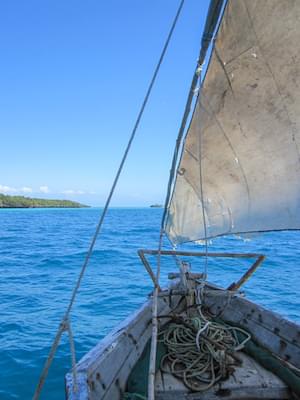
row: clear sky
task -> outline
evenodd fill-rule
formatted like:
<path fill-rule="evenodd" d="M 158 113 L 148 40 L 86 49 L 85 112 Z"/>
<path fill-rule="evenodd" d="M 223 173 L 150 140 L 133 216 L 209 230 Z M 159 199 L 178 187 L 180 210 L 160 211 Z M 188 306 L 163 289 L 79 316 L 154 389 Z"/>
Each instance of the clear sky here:
<path fill-rule="evenodd" d="M 122 155 L 142 100 L 178 6 L 180 0 L 11 0 L 0 2 L 0 123 L 1 145 L 0 170 L 0 192 L 10 194 L 22 194 L 47 198 L 66 198 L 94 205 L 103 205 Z M 164 200 L 172 154 L 188 91 L 199 50 L 200 42 L 208 6 L 209 0 L 186 0 L 184 7 L 128 160 L 112 203 L 115 206 L 144 206 Z"/>

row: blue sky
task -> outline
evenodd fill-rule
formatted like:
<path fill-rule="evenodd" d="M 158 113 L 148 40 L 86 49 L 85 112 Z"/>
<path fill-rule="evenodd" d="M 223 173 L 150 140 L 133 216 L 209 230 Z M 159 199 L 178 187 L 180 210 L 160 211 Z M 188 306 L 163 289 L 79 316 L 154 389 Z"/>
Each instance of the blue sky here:
<path fill-rule="evenodd" d="M 42 0 L 13 0 L 0 2 L 0 123 L 1 145 L 0 170 L 0 192 L 10 194 L 20 194 L 50 198 L 67 198 L 93 205 L 102 205 L 107 195 L 145 92 L 178 6 L 178 0 Z M 115 206 L 144 206 L 164 200 L 173 149 L 199 49 L 200 41 L 209 1 L 205 0 L 186 0 L 184 7 L 128 160 L 112 203 Z"/>

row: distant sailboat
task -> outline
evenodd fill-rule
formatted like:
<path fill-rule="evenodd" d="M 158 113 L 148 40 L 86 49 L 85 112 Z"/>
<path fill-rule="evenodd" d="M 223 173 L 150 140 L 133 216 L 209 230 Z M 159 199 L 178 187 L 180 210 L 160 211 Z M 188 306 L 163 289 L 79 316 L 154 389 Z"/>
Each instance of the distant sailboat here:
<path fill-rule="evenodd" d="M 213 41 L 211 57 L 206 74 L 197 93 L 197 101 L 185 139 L 180 162 L 175 162 L 169 186 L 173 193 L 167 198 L 162 230 L 174 245 L 231 234 L 300 229 L 300 0 L 230 0 L 224 5 L 219 0 L 211 0 L 199 60 L 197 65 L 185 114 L 185 123 L 200 77 L 202 64 L 209 45 Z M 300 396 L 300 326 L 243 298 L 238 290 L 263 260 L 264 256 L 256 254 L 204 253 L 189 253 L 163 249 L 141 250 L 139 254 L 155 285 L 153 296 L 136 312 L 86 355 L 66 377 L 66 391 L 68 400 L 175 399 L 287 399 Z M 192 273 L 189 265 L 179 258 L 197 255 L 204 257 L 250 257 L 255 261 L 249 271 L 227 289 L 218 288 L 206 281 L 206 272 Z M 179 271 L 169 275 L 171 282 L 169 289 L 162 289 L 146 257 L 150 254 L 160 258 L 166 256 L 178 257 Z"/>

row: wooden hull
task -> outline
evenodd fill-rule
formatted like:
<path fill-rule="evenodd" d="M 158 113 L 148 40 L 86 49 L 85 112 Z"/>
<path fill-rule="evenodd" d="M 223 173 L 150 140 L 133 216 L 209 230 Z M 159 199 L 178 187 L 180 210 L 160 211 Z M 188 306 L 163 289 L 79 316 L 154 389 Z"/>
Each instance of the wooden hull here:
<path fill-rule="evenodd" d="M 249 355 L 242 354 L 243 363 L 230 378 L 217 384 L 204 393 L 191 393 L 180 380 L 169 374 L 157 372 L 156 379 L 156 399 L 208 399 L 285 399 L 290 398 L 291 392 L 288 386 L 289 380 L 284 382 L 274 374 L 279 364 L 291 371 L 292 376 L 300 366 L 300 327 L 296 324 L 285 319 L 278 315 L 226 290 L 215 289 L 211 288 L 205 292 L 204 302 L 211 312 L 220 317 L 227 322 L 246 329 L 252 336 L 253 340 L 275 359 L 275 371 L 268 371 Z M 151 337 L 151 315 L 152 300 L 150 299 L 133 315 L 127 319 L 77 363 L 77 390 L 74 391 L 73 373 L 69 373 L 66 377 L 66 396 L 68 400 L 121 400 L 126 389 L 128 378 L 133 368 L 137 363 Z M 170 298 L 169 296 L 159 297 L 158 305 L 159 315 L 168 315 L 175 306 L 184 307 L 184 300 L 180 302 L 181 296 L 177 295 Z M 168 319 L 163 317 L 161 324 L 165 324 Z"/>

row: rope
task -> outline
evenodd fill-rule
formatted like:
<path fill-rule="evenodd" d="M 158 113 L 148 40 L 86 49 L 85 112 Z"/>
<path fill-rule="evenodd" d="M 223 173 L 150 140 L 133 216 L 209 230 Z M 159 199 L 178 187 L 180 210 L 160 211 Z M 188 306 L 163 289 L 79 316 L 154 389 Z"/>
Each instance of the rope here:
<path fill-rule="evenodd" d="M 160 233 L 158 249 L 156 281 L 153 299 L 152 324 L 153 325 L 151 343 L 150 359 L 148 383 L 148 396 L 149 400 L 154 400 L 155 396 L 154 392 L 155 370 L 155 366 L 157 343 L 157 306 L 159 286 L 160 269 L 161 259 L 161 253 L 163 238 L 165 231 L 166 219 L 168 215 L 168 210 L 170 202 L 174 178 L 176 171 L 178 157 L 190 112 L 195 94 L 195 89 L 199 80 L 199 70 L 201 66 L 198 59 L 196 66 L 190 88 L 183 116 L 177 137 L 174 151 L 172 161 L 165 200 L 163 214 L 162 216 Z M 180 10 L 183 5 L 184 0 L 180 3 Z"/>
<path fill-rule="evenodd" d="M 201 129 L 200 133 L 198 145 L 199 146 L 198 150 L 199 166 L 200 193 L 202 209 L 202 215 L 204 231 L 205 249 L 205 263 L 204 267 L 205 279 L 207 278 L 208 255 L 208 247 L 207 230 L 207 226 L 205 213 L 204 202 L 203 186 L 202 161 L 202 131 Z M 199 71 L 200 80 L 201 82 L 201 74 L 202 70 L 201 67 Z M 201 94 L 201 92 L 200 91 L 199 94 L 199 98 Z"/>
<path fill-rule="evenodd" d="M 72 293 L 70 301 L 65 314 L 62 320 L 62 324 L 68 320 L 71 311 L 83 277 L 90 259 L 98 236 L 102 227 L 104 219 L 107 213 L 113 195 L 133 141 L 140 123 L 143 114 L 162 63 L 170 41 L 178 19 L 181 10 L 184 2 L 184 0 L 182 0 L 180 4 L 165 43 L 157 64 L 152 77 L 132 131 L 126 148 L 111 188 L 109 194 L 102 212 L 94 234 L 93 236 L 80 272 L 78 279 Z M 38 400 L 43 386 L 60 340 L 61 336 L 63 332 L 60 327 L 59 327 L 43 369 L 32 400 Z"/>
<path fill-rule="evenodd" d="M 171 193 L 175 175 L 178 156 L 188 119 L 191 109 L 194 96 L 198 96 L 201 90 L 201 87 L 197 88 L 197 85 L 209 46 L 213 38 L 216 34 L 220 25 L 219 21 L 222 10 L 222 8 L 224 13 L 223 0 L 211 0 L 208 11 L 205 25 L 201 41 L 201 46 L 197 63 L 194 73 L 189 92 L 184 112 L 175 147 L 172 162 L 169 179 L 166 199 L 162 221 L 162 227 L 164 228 L 167 222 L 169 205 L 170 205 Z"/>
<path fill-rule="evenodd" d="M 47 374 L 49 369 L 51 365 L 58 346 L 62 335 L 63 333 L 66 329 L 65 320 L 63 320 L 60 325 L 58 329 L 58 331 L 53 342 L 48 356 L 46 361 L 41 375 L 37 386 L 33 397 L 33 400 L 37 400 L 38 399 L 46 379 Z"/>
<path fill-rule="evenodd" d="M 205 316 L 199 307 L 199 316 L 191 318 L 176 317 L 172 317 L 172 322 L 159 333 L 159 340 L 167 347 L 167 352 L 161 361 L 161 370 L 165 372 L 170 373 L 183 380 L 184 384 L 193 391 L 200 392 L 207 390 L 220 380 L 224 379 L 234 371 L 232 367 L 237 359 L 234 353 L 242 349 L 251 337 L 246 331 L 236 327 L 232 327 L 217 323 Z M 242 332 L 247 337 L 240 343 L 237 336 L 238 331 Z"/>
<path fill-rule="evenodd" d="M 199 77 L 199 64 L 197 63 L 189 93 L 188 98 L 183 117 L 177 138 L 174 152 L 172 162 L 168 184 L 164 207 L 163 217 L 162 215 L 160 234 L 158 249 L 157 266 L 156 282 L 153 299 L 152 333 L 149 370 L 148 389 L 148 396 L 149 400 L 154 400 L 155 396 L 154 392 L 155 370 L 155 366 L 157 343 L 157 334 L 158 330 L 157 325 L 157 303 L 159 287 L 159 283 L 161 259 L 161 254 L 165 223 L 169 204 L 171 196 L 171 192 L 176 169 L 178 156 L 187 122 L 191 109 L 192 102 L 194 97 L 194 93 Z"/>
<path fill-rule="evenodd" d="M 199 69 L 201 66 L 198 60 L 197 62 L 189 92 L 188 97 L 183 116 L 182 120 L 178 134 L 173 155 L 172 161 L 166 195 L 163 214 L 161 224 L 162 229 L 164 230 L 167 221 L 166 219 L 168 216 L 168 212 L 171 196 L 172 188 L 176 171 L 178 157 L 186 127 L 189 115 L 192 107 L 192 103 L 195 95 L 195 90 L 197 86 L 199 78 Z"/>

